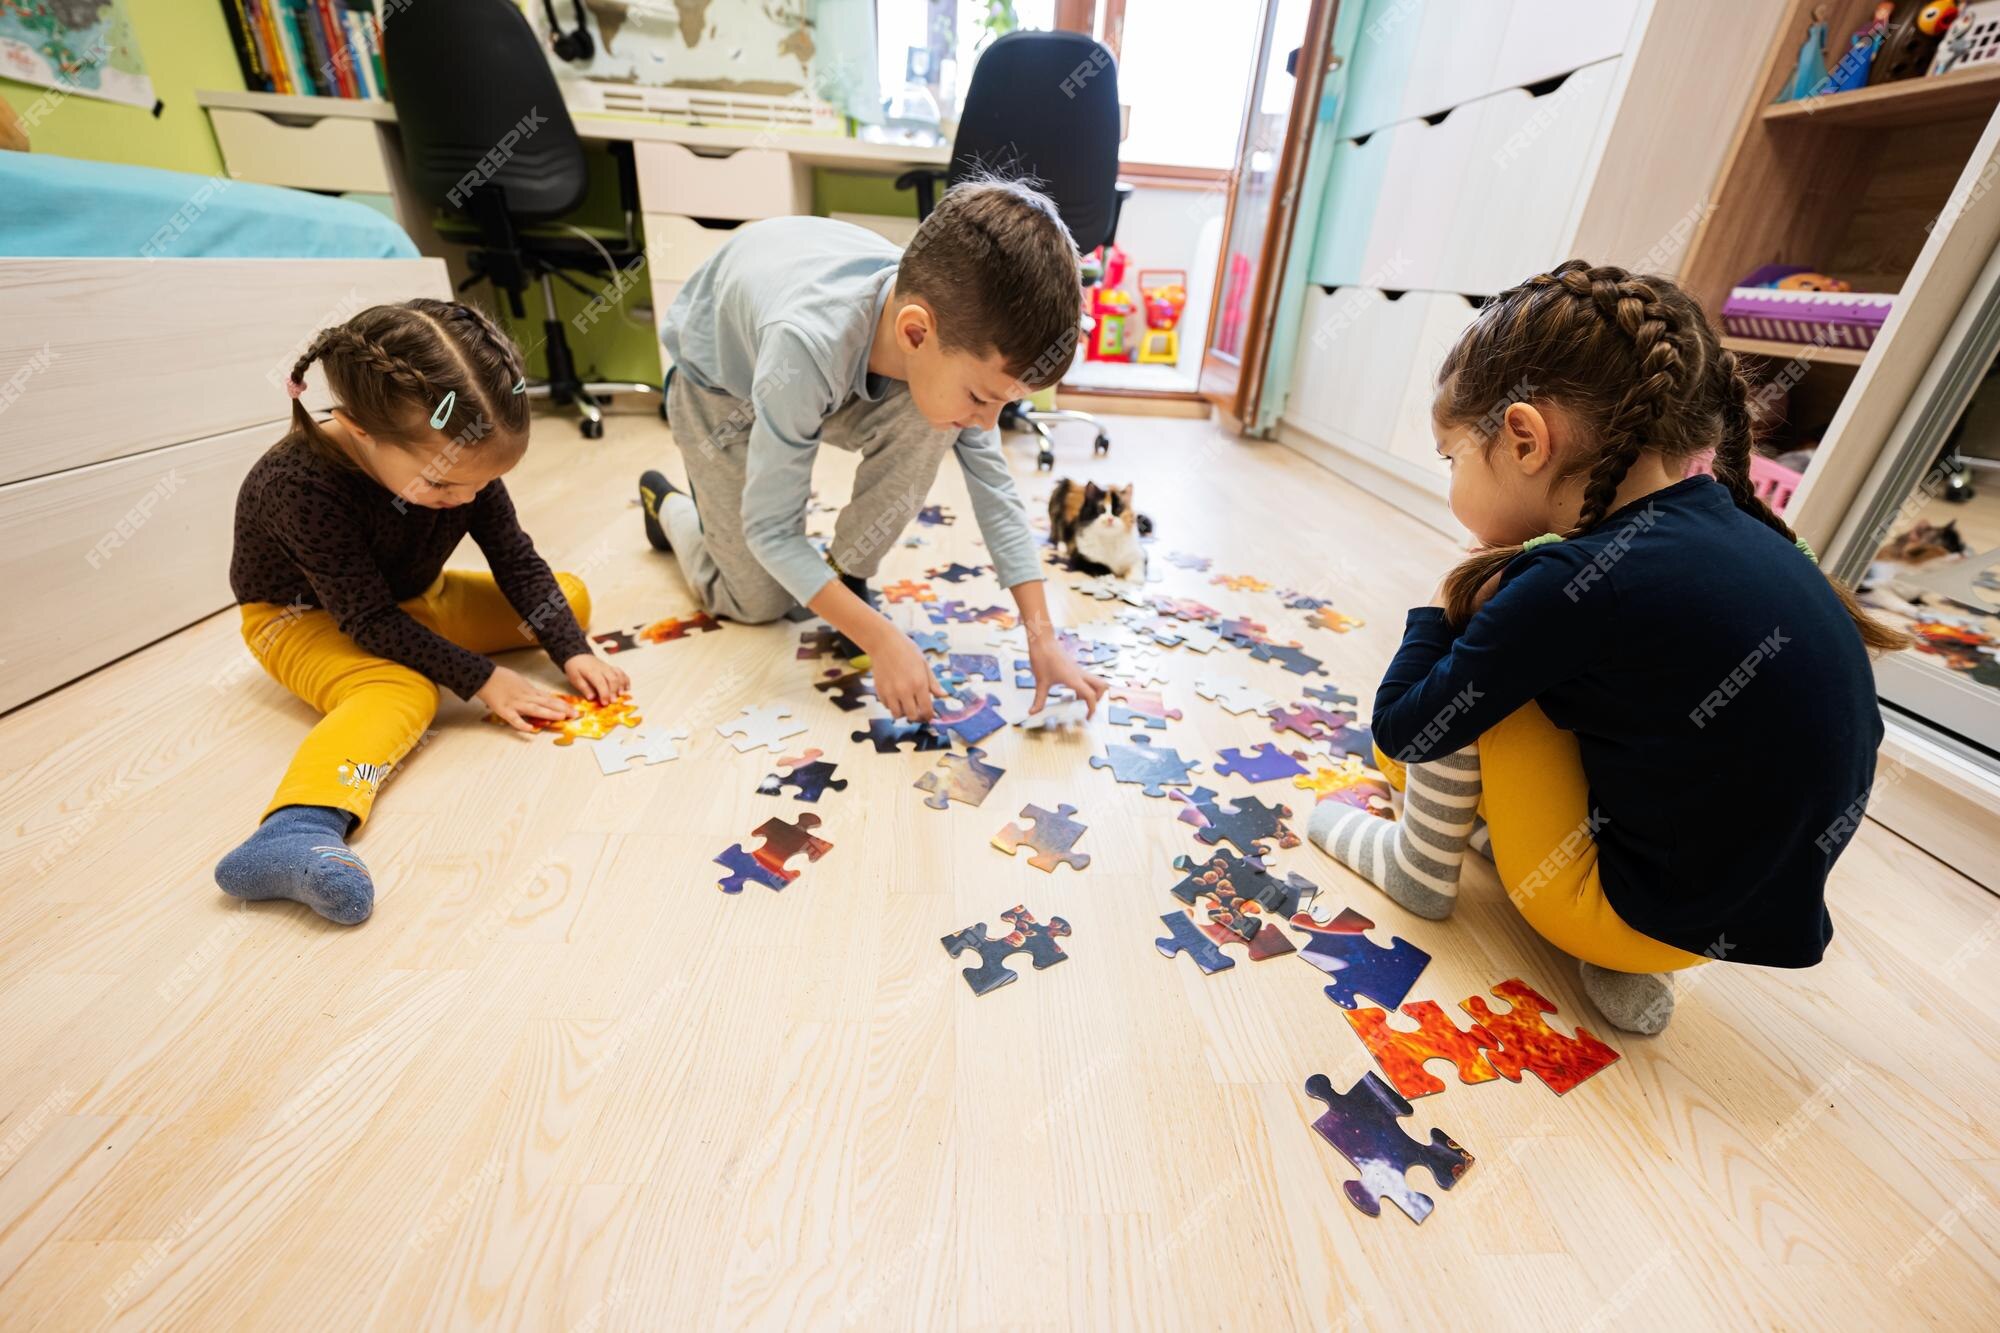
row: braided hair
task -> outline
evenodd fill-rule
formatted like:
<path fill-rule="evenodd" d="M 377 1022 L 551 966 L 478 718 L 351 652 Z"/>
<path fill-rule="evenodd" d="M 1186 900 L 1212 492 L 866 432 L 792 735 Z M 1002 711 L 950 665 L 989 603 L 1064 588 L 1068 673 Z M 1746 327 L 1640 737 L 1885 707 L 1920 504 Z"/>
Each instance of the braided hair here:
<path fill-rule="evenodd" d="M 514 451 L 524 446 L 529 421 L 521 354 L 510 338 L 481 310 L 455 302 L 418 299 L 365 309 L 343 323 L 320 330 L 295 362 L 289 375 L 294 430 L 324 455 L 351 466 L 353 461 L 316 423 L 300 398 L 308 369 L 318 362 L 343 414 L 372 436 L 403 448 L 457 451 L 495 441 Z"/>
<path fill-rule="evenodd" d="M 1794 542 L 1792 531 L 1751 488 L 1748 465 L 1757 424 L 1748 382 L 1700 306 L 1671 280 L 1572 259 L 1499 294 L 1469 326 L 1441 364 L 1433 416 L 1441 426 L 1476 424 L 1490 449 L 1508 405 L 1526 400 L 1558 406 L 1575 425 L 1578 445 L 1556 460 L 1553 485 L 1582 479 L 1582 507 L 1568 537 L 1590 531 L 1610 513 L 1621 485 L 1645 453 L 1683 467 L 1713 448 L 1713 472 L 1739 507 Z M 1482 587 L 1524 549 L 1509 545 L 1480 550 L 1451 571 L 1444 583 L 1447 617 L 1461 627 L 1472 617 Z M 1907 646 L 1908 640 L 1863 612 L 1846 588 L 1834 584 L 1868 647 L 1878 650 Z"/>

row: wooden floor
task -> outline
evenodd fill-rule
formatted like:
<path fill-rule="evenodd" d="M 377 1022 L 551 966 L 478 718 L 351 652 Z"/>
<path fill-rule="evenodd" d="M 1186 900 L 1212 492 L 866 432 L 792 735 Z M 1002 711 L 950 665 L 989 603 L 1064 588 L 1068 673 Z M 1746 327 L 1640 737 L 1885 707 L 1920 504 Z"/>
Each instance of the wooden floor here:
<path fill-rule="evenodd" d="M 1832 887 L 1839 935 L 1826 963 L 1804 974 L 1715 966 L 1685 989 L 1670 1033 L 1650 1041 L 1612 1034 L 1586 1010 L 1570 965 L 1527 931 L 1481 864 L 1452 922 L 1411 919 L 1307 844 L 1277 858 L 1436 956 L 1415 993 L 1447 1005 L 1518 975 L 1619 1048 L 1624 1059 L 1561 1099 L 1535 1081 L 1447 1087 L 1404 1125 L 1447 1130 L 1478 1159 L 1463 1179 L 1421 1228 L 1393 1210 L 1370 1220 L 1343 1199 L 1349 1165 L 1310 1129 L 1309 1073 L 1346 1085 L 1374 1066 L 1301 960 L 1280 958 L 1207 977 L 1154 949 L 1174 856 L 1193 847 L 1176 809 L 1086 766 L 1112 728 L 1070 743 L 996 734 L 986 748 L 1007 773 L 983 807 L 932 812 L 911 785 L 936 756 L 876 756 L 810 685 L 820 666 L 793 660 L 794 627 L 731 628 L 627 655 L 644 713 L 694 734 L 678 762 L 604 779 L 585 752 L 509 735 L 449 701 L 434 738 L 391 780 L 359 845 L 381 886 L 373 920 L 342 930 L 288 904 L 239 905 L 213 888 L 211 864 L 250 828 L 311 715 L 251 666 L 231 615 L 219 615 L 0 722 L 0 1326 L 232 1328 L 1143 1327 L 1219 1328 L 1992 1328 L 2000 1323 L 2000 902 L 1875 825 L 1861 833 Z M 1369 623 L 1350 635 L 1295 629 L 1362 700 L 1450 553 L 1442 538 L 1277 446 L 1234 443 L 1208 422 L 1122 419 L 1097 477 L 1133 478 L 1167 549 L 1210 553 L 1216 569 L 1321 592 Z M 657 420 L 626 417 L 597 445 L 546 421 L 512 488 L 545 552 L 592 583 L 601 628 L 690 609 L 673 561 L 646 550 L 628 491 L 643 464 L 679 465 Z M 745 703 L 788 701 L 853 785 L 811 807 L 754 793 L 773 756 L 736 754 L 713 727 Z M 938 939 L 1017 904 L 1073 924 L 1066 963 L 975 999 Z M 834 849 L 783 893 L 718 894 L 712 857 L 770 815 L 812 809 Z M 1164 655 L 1181 720 L 1159 737 L 1193 755 L 1271 735 L 1194 697 L 1192 678 L 1218 668 L 1294 698 L 1297 679 L 1231 652 Z M 1046 875 L 988 845 L 1024 804 L 1079 806 L 1092 866 Z M 983 556 L 956 476 L 935 495 L 962 517 L 888 565 L 891 576 Z M 1169 566 L 1167 587 L 1290 630 L 1300 614 Z M 1109 607 L 1058 594 L 1071 621 L 1109 619 Z M 845 494 L 845 459 L 823 463 L 822 490 Z M 1774 762 L 1773 783 L 1813 780 Z"/>

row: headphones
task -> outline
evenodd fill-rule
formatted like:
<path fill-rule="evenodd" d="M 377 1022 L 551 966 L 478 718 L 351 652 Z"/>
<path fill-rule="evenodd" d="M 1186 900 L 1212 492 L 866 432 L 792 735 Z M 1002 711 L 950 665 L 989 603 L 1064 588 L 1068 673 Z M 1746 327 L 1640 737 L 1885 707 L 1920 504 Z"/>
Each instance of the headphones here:
<path fill-rule="evenodd" d="M 587 62 L 595 55 L 595 43 L 586 23 L 583 0 L 572 0 L 576 26 L 573 32 L 564 32 L 556 14 L 554 0 L 542 0 L 555 55 L 565 62 Z"/>

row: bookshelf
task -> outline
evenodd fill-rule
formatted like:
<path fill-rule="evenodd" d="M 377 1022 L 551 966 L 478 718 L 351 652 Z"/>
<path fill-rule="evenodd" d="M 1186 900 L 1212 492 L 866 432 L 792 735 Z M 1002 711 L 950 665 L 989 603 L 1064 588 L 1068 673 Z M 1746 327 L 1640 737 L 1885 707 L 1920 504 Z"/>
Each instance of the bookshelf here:
<path fill-rule="evenodd" d="M 386 77 L 381 54 L 380 27 L 372 0 L 210 0 L 220 6 L 247 90 L 304 99 L 385 99 Z"/>

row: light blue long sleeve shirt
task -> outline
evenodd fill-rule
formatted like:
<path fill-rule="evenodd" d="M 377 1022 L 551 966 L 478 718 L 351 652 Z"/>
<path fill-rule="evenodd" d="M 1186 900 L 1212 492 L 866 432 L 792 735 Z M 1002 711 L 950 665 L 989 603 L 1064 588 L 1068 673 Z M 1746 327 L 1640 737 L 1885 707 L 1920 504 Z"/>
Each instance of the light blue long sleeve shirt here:
<path fill-rule="evenodd" d="M 858 226 L 819 217 L 781 217 L 746 224 L 690 277 L 668 311 L 661 338 L 677 369 L 697 384 L 743 400 L 751 413 L 742 512 L 746 543 L 759 561 L 800 604 L 809 602 L 834 575 L 805 536 L 805 516 L 822 423 L 853 396 L 879 400 L 889 382 L 868 372 L 867 362 L 882 310 L 892 291 L 901 251 L 886 239 Z M 1000 582 L 1008 588 L 1043 578 L 1036 543 L 995 432 L 968 428 L 954 444 L 974 513 Z"/>

